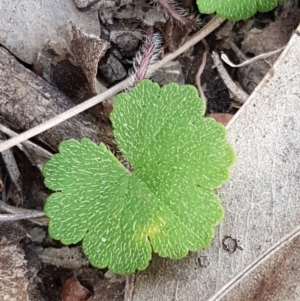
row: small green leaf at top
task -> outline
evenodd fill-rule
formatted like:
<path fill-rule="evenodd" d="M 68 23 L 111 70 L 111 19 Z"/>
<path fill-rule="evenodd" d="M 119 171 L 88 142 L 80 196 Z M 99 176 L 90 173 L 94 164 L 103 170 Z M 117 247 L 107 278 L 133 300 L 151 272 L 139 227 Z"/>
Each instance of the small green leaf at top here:
<path fill-rule="evenodd" d="M 113 273 L 128 274 L 138 270 L 143 270 L 148 266 L 153 251 L 164 257 L 179 259 L 187 255 L 189 251 L 196 251 L 209 246 L 214 235 L 213 227 L 222 220 L 224 213 L 218 197 L 213 191 L 229 179 L 229 169 L 235 161 L 235 154 L 226 140 L 226 132 L 224 127 L 210 118 L 204 118 L 205 104 L 194 87 L 188 85 L 180 86 L 172 83 L 161 88 L 149 80 L 144 80 L 129 92 L 117 95 L 111 117 L 115 138 L 123 155 L 131 165 L 130 171 L 126 169 L 107 148 L 103 143 L 97 145 L 88 139 L 63 141 L 59 147 L 59 153 L 54 155 L 44 166 L 43 171 L 46 186 L 54 191 L 48 198 L 44 210 L 49 219 L 49 232 L 51 237 L 65 244 L 75 244 L 83 239 L 83 250 L 92 265 L 101 268 L 108 267 Z"/>
<path fill-rule="evenodd" d="M 200 13 L 206 14 L 210 14 L 215 12 L 221 17 L 227 18 L 232 21 L 244 20 L 249 18 L 253 16 L 257 12 L 266 12 L 271 10 L 275 8 L 279 2 L 284 2 L 289 0 L 196 0 Z"/>

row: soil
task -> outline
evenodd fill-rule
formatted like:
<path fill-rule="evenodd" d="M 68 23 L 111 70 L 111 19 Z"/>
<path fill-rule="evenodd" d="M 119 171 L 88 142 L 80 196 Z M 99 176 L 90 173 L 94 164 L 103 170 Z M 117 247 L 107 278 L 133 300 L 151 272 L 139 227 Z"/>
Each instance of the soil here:
<path fill-rule="evenodd" d="M 28 280 L 29 301 L 60 301 L 73 300 L 120 301 L 124 300 L 124 296 L 126 277 L 112 275 L 105 269 L 100 270 L 91 266 L 75 252 L 81 252 L 80 244 L 70 246 L 55 257 L 45 260 L 45 250 L 52 248 L 59 250 L 66 246 L 54 241 L 47 235 L 47 227 L 34 224 L 29 221 L 10 222 L 9 228 L 1 227 L 0 236 L 6 237 L 12 244 L 16 244 L 24 252 L 27 265 L 26 279 Z M 228 42 L 228 38 L 247 56 L 252 57 L 261 53 L 263 49 L 256 50 L 262 45 L 256 45 L 260 40 L 256 37 L 260 36 L 269 45 L 264 45 L 265 52 L 277 49 L 285 45 L 292 31 L 300 22 L 300 7 L 280 5 L 270 13 L 258 14 L 249 20 L 238 22 L 234 24 L 226 23 L 206 38 L 209 48 L 209 53 L 213 51 L 226 53 L 235 64 L 240 61 L 237 55 Z M 124 44 L 124 40 L 118 39 L 111 40 L 111 47 L 102 60 L 105 64 L 105 74 L 100 62 L 97 77 L 107 89 L 124 78 L 124 72 L 129 73 L 133 58 L 141 44 L 142 21 L 133 16 L 125 19 L 114 18 L 113 23 L 101 20 L 102 31 L 101 36 L 109 40 L 110 33 L 126 28 L 129 34 Z M 5 187 L 1 192 L 1 199 L 11 205 L 31 209 L 41 210 L 50 191 L 45 188 L 40 170 L 31 163 L 23 152 L 14 147 L 13 152 L 22 177 L 23 199 L 21 203 L 10 192 L 15 184 L 11 180 L 5 162 L 1 159 L 0 179 Z M 234 115 L 242 104 L 236 101 L 216 69 L 212 58 L 209 54 L 201 79 L 202 88 L 207 99 L 207 115 L 214 113 L 228 113 Z M 89 93 L 86 80 L 83 73 L 78 66 L 74 67 L 65 57 L 53 72 L 54 76 L 52 81 L 48 77 L 48 81 L 76 103 L 82 101 Z M 204 44 L 200 43 L 178 58 L 185 84 L 195 85 L 195 78 L 202 60 L 204 49 Z M 248 86 L 244 79 L 249 72 L 247 68 L 238 70 L 234 68 L 226 66 L 227 71 L 233 80 L 246 91 Z M 73 279 L 77 290 L 82 291 L 82 297 L 75 297 L 75 293 L 70 298 L 65 297 L 69 289 L 65 287 L 68 279 Z M 98 106 L 99 110 L 90 111 L 98 118 L 107 118 L 111 109 L 109 104 Z M 252 65 L 254 72 L 252 78 L 257 77 L 258 82 L 266 70 L 257 69 Z M 33 70 L 35 66 L 23 63 L 26 68 Z M 268 33 L 273 28 L 277 28 L 276 35 Z M 186 33 L 180 37 L 184 40 L 188 37 Z M 131 4 L 131 10 L 133 13 L 135 4 Z M 34 141 L 47 148 L 39 140 Z M 184 42 L 176 40 L 178 45 Z M 257 68 L 261 68 L 261 64 L 256 64 Z M 14 233 L 9 234 L 8 228 Z"/>

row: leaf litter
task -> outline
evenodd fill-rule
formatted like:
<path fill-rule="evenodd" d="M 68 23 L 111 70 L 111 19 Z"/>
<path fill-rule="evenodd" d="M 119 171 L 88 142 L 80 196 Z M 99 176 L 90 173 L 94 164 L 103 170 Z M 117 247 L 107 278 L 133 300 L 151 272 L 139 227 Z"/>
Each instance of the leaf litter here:
<path fill-rule="evenodd" d="M 282 34 L 286 37 L 290 36 L 289 35 L 289 33 Z M 273 48 L 272 49 L 272 50 L 276 49 L 276 44 L 275 46 L 274 44 L 275 47 Z M 103 290 L 100 290 L 99 293 L 100 295 L 100 292 L 103 292 Z M 282 27 L 283 28 L 285 28 L 284 24 Z M 271 37 L 270 34 L 269 37 Z M 252 42 L 254 43 L 256 41 Z M 225 47 L 224 49 L 226 49 Z M 259 52 L 258 54 L 260 54 Z M 40 300 L 39 298 L 38 300 Z M 114 298 L 113 300 L 115 300 Z M 257 21 L 257 20 L 256 19 L 256 21 Z M 297 22 L 297 21 L 296 20 L 296 22 Z M 276 22 L 275 21 L 275 23 L 276 23 Z M 266 28 L 267 28 L 267 27 L 266 26 Z M 253 44 L 253 45 L 254 45 L 255 44 Z M 49 278 L 49 280 L 50 280 L 50 279 Z M 113 298 L 113 297 L 112 296 L 112 298 Z M 100 300 L 100 299 L 99 298 L 99 300 Z M 108 299 L 107 298 L 107 300 L 108 300 Z"/>

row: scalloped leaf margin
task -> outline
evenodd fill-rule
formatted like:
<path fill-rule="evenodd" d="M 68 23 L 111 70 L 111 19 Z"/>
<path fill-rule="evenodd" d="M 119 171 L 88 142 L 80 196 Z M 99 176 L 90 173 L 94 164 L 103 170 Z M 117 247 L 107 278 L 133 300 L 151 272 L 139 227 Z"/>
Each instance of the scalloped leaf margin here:
<path fill-rule="evenodd" d="M 276 7 L 278 3 L 286 2 L 290 0 L 196 0 L 200 13 L 207 14 L 215 13 L 216 12 L 218 16 L 225 18 L 231 21 L 236 21 L 243 20 L 247 19 L 251 17 L 257 12 L 266 12 L 270 11 Z"/>
<path fill-rule="evenodd" d="M 198 97 L 198 93 L 194 86 L 169 84 L 161 88 L 149 80 L 144 80 L 128 93 L 121 93 L 116 97 L 111 117 L 115 138 L 122 153 L 134 171 L 127 170 L 102 143 L 98 145 L 88 139 L 63 141 L 59 147 L 59 153 L 54 155 L 44 166 L 43 171 L 46 186 L 55 192 L 48 197 L 44 210 L 49 219 L 49 235 L 65 244 L 75 244 L 83 239 L 83 250 L 91 264 L 99 268 L 107 267 L 113 272 L 120 274 L 129 274 L 136 270 L 143 270 L 148 266 L 153 251 L 164 257 L 179 259 L 187 255 L 189 251 L 196 251 L 209 246 L 214 235 L 213 227 L 222 220 L 224 213 L 218 197 L 213 191 L 229 179 L 229 170 L 235 160 L 235 154 L 226 140 L 226 132 L 224 127 L 210 118 L 204 118 L 205 102 Z"/>

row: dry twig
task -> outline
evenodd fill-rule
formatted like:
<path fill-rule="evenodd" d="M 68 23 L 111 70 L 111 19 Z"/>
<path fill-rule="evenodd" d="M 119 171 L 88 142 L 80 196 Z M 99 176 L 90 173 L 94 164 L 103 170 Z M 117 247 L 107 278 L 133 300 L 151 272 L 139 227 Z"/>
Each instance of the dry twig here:
<path fill-rule="evenodd" d="M 0 209 L 11 214 L 0 214 L 0 221 L 11 221 L 27 219 L 39 225 L 47 225 L 48 223 L 48 219 L 43 211 L 34 210 L 19 208 L 12 206 L 11 206 L 0 200 Z"/>
<path fill-rule="evenodd" d="M 9 221 L 16 221 L 26 219 L 30 219 L 40 217 L 44 217 L 44 213 L 30 213 L 26 214 L 0 214 L 0 222 Z"/>
<path fill-rule="evenodd" d="M 46 161 L 51 158 L 52 154 L 48 151 L 34 143 L 30 141 L 24 141 L 22 146 L 21 144 L 17 145 L 21 151 L 23 151 L 29 159 L 29 160 L 41 170 L 42 168 L 42 164 Z M 18 134 L 5 126 L 1 124 L 0 125 L 0 132 L 2 132 L 7 135 L 11 137 L 15 137 L 19 135 Z M 39 162 L 33 162 L 32 162 L 31 158 L 34 157 L 34 160 Z"/>
<path fill-rule="evenodd" d="M 285 47 L 281 47 L 283 48 L 277 49 L 277 50 L 265 53 L 259 55 L 245 61 L 244 62 L 237 65 L 233 64 L 229 59 L 226 54 L 222 53 L 221 56 L 221 58 L 225 63 L 234 68 L 237 68 L 245 66 L 250 64 L 258 60 L 260 60 L 268 58 L 282 51 Z"/>
<path fill-rule="evenodd" d="M 207 101 L 205 95 L 201 86 L 201 76 L 204 70 L 206 64 L 208 52 L 209 51 L 209 47 L 205 39 L 203 39 L 202 42 L 204 44 L 205 48 L 204 53 L 203 51 L 202 61 L 197 73 L 196 76 L 195 80 L 198 91 L 198 92 L 200 96 L 203 100 Z"/>
<path fill-rule="evenodd" d="M 216 52 L 213 52 L 212 55 L 213 60 L 215 65 L 218 70 L 219 73 L 225 84 L 228 88 L 236 97 L 240 102 L 244 103 L 248 99 L 249 95 L 240 88 L 231 78 L 228 74 L 222 63 L 222 62 L 219 56 Z"/>

